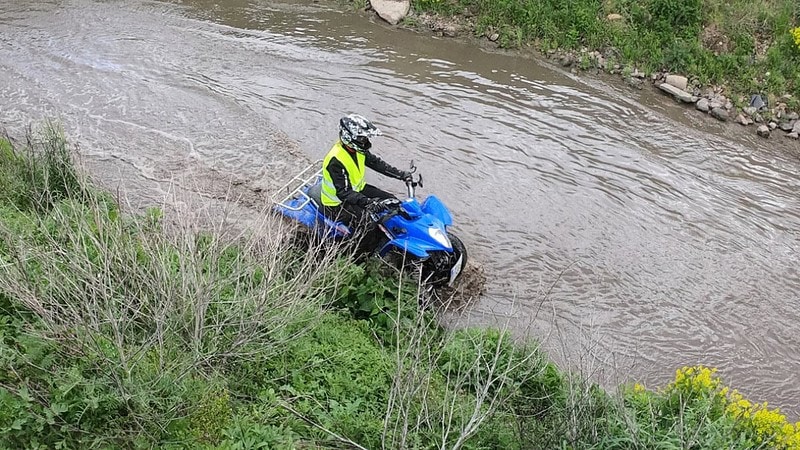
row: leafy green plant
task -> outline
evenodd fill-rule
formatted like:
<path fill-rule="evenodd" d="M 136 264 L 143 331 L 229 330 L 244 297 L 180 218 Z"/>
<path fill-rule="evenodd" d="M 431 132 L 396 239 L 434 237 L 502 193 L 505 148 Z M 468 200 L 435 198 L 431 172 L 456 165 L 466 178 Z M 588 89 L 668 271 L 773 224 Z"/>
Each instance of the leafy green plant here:
<path fill-rule="evenodd" d="M 321 312 L 321 301 L 336 290 L 336 284 L 321 284 L 323 277 L 332 281 L 325 255 L 310 248 L 306 253 L 284 252 L 282 239 L 228 241 L 206 234 L 196 234 L 191 224 L 172 223 L 169 234 L 162 227 L 159 210 L 150 210 L 146 216 L 120 216 L 118 208 L 77 173 L 61 136 L 53 131 L 27 141 L 37 148 L 20 151 L 5 144 L 0 167 L 21 194 L 0 198 L 2 209 L 14 212 L 0 217 L 0 295 L 9 303 L 0 315 L 8 326 L 2 349 L 4 365 L 0 372 L 3 399 L 1 407 L 20 420 L 5 424 L 0 439 L 20 448 L 153 445 L 174 434 L 209 443 L 218 442 L 230 405 L 224 392 L 214 393 L 210 374 L 220 373 L 255 354 L 264 359 L 282 353 L 282 343 L 303 334 Z"/>
<path fill-rule="evenodd" d="M 392 344 L 397 337 L 395 327 L 406 327 L 414 325 L 419 314 L 426 314 L 420 308 L 418 286 L 410 279 L 398 279 L 387 276 L 382 273 L 381 262 L 371 261 L 363 265 L 350 265 L 344 269 L 343 275 L 347 280 L 341 288 L 336 304 L 349 310 L 355 318 L 370 320 L 378 336 L 386 342 Z M 432 317 L 428 316 L 426 321 L 431 327 L 434 323 Z"/>
<path fill-rule="evenodd" d="M 792 29 L 791 33 L 796 47 L 800 52 L 800 27 L 795 27 L 797 28 Z"/>

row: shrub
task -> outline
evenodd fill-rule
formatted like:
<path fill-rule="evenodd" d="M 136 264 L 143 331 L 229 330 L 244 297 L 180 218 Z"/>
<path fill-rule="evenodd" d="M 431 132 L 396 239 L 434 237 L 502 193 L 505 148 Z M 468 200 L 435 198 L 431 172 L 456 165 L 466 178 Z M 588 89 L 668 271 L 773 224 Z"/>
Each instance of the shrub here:
<path fill-rule="evenodd" d="M 743 398 L 739 393 L 724 386 L 715 369 L 699 366 L 682 368 L 676 371 L 675 380 L 663 389 L 655 392 L 647 390 L 639 384 L 624 392 L 625 403 L 632 415 L 621 433 L 634 433 L 635 440 L 653 443 L 674 442 L 686 448 L 719 448 L 748 449 L 754 448 L 793 449 L 800 448 L 800 428 L 787 422 L 785 417 L 776 409 L 769 409 L 766 404 L 754 404 Z"/>
<path fill-rule="evenodd" d="M 793 37 L 796 46 L 799 51 L 800 49 L 800 27 L 799 27 L 792 29 L 791 33 Z"/>
<path fill-rule="evenodd" d="M 174 436 L 214 443 L 227 424 L 224 411 L 231 407 L 220 382 L 213 380 L 238 362 L 249 360 L 254 354 L 266 359 L 282 353 L 284 343 L 304 333 L 320 314 L 322 299 L 331 297 L 337 286 L 328 256 L 311 248 L 304 252 L 285 252 L 283 234 L 274 230 L 232 241 L 195 231 L 193 224 L 175 222 L 167 229 L 152 210 L 147 216 L 121 216 L 117 207 L 79 176 L 68 155 L 63 138 L 53 131 L 27 141 L 36 148 L 20 151 L 3 144 L 2 173 L 23 193 L 0 198 L 0 209 L 12 212 L 0 217 L 0 295 L 7 305 L 0 311 L 3 327 L 0 378 L 0 391 L 0 417 L 14 417 L 9 423 L 0 423 L 0 441 L 19 448 L 154 445 Z"/>

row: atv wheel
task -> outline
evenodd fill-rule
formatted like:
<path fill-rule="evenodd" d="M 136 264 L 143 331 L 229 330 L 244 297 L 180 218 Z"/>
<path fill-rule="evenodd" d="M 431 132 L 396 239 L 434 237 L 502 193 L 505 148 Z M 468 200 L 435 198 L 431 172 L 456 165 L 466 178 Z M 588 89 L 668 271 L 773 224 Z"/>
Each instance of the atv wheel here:
<path fill-rule="evenodd" d="M 430 257 L 423 262 L 423 275 L 429 283 L 435 286 L 442 286 L 447 284 L 450 280 L 452 268 L 461 260 L 458 277 L 463 269 L 466 265 L 468 257 L 466 249 L 462 241 L 454 234 L 448 233 L 449 238 L 454 252 L 445 252 L 443 251 L 431 252 Z"/>
<path fill-rule="evenodd" d="M 451 242 L 454 252 L 455 257 L 454 261 L 457 261 L 459 256 L 462 258 L 462 270 L 466 266 L 468 258 L 467 250 L 465 246 L 459 237 L 455 234 L 449 233 L 448 236 Z"/>

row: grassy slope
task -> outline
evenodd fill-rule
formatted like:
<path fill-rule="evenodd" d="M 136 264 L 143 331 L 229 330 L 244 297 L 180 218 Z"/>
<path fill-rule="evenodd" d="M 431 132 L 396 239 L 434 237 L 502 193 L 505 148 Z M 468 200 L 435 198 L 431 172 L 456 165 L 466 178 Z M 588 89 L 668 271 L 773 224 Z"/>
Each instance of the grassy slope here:
<path fill-rule="evenodd" d="M 0 448 L 382 448 L 466 448 L 470 449 L 633 448 L 800 448 L 800 430 L 767 405 L 754 405 L 721 385 L 713 371 L 703 368 L 681 369 L 672 384 L 654 392 L 634 385 L 613 396 L 586 382 L 561 373 L 535 349 L 516 346 L 497 329 L 448 331 L 437 326 L 433 313 L 420 313 L 414 287 L 343 259 L 325 259 L 315 247 L 306 252 L 249 240 L 231 243 L 189 227 L 166 230 L 154 211 L 142 216 L 122 214 L 114 201 L 93 188 L 73 167 L 65 141 L 51 130 L 33 142 L 34 149 L 17 150 L 0 138 L 0 273 Z"/>
<path fill-rule="evenodd" d="M 702 85 L 727 85 L 730 94 L 768 93 L 772 100 L 791 93 L 790 106 L 797 108 L 800 95 L 800 32 L 795 31 L 800 25 L 800 2 L 793 0 L 534 0 L 414 0 L 413 5 L 417 12 L 433 12 L 449 16 L 471 16 L 476 24 L 476 33 L 489 35 L 498 32 L 500 46 L 517 47 L 530 44 L 539 49 L 598 50 L 622 66 L 634 66 L 649 72 L 662 70 L 688 75 Z M 609 21 L 608 14 L 620 14 L 623 20 Z"/>

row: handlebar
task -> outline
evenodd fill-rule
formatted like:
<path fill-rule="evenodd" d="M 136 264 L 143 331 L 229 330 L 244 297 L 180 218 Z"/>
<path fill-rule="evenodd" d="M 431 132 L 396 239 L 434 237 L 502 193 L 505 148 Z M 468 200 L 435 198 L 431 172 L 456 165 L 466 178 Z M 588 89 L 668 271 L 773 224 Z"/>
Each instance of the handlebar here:
<path fill-rule="evenodd" d="M 413 175 L 411 181 L 406 181 L 406 183 L 408 194 L 408 198 L 415 198 L 415 188 L 418 186 L 423 188 L 423 178 L 420 173 L 416 181 L 413 180 Z"/>
<path fill-rule="evenodd" d="M 381 224 L 398 215 L 404 215 L 406 214 L 402 207 L 402 203 L 394 198 L 382 200 L 378 203 L 382 204 L 384 209 L 379 211 L 370 211 L 370 218 L 375 222 Z"/>

